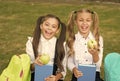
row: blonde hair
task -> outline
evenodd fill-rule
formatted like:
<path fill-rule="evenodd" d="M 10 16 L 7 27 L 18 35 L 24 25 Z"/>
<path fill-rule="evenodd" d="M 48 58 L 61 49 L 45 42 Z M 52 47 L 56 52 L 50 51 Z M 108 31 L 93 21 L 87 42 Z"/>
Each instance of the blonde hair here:
<path fill-rule="evenodd" d="M 92 18 L 93 22 L 92 30 L 90 31 L 92 31 L 96 41 L 97 41 L 98 45 L 97 49 L 98 49 L 99 52 L 99 45 L 100 47 L 99 42 L 99 19 L 97 13 L 87 9 L 82 9 L 77 11 L 72 11 L 70 14 L 67 26 L 68 26 L 67 33 L 68 33 L 67 44 L 70 50 L 68 52 L 69 55 L 73 55 L 74 53 L 73 45 L 75 40 L 75 33 L 74 29 L 75 25 L 75 21 L 77 18 L 78 14 L 85 12 L 87 13 L 91 13 Z"/>

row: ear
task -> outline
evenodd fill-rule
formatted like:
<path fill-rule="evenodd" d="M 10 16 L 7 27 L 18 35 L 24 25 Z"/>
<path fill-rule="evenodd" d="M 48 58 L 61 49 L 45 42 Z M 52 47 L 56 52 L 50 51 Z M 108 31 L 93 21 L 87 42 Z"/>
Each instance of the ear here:
<path fill-rule="evenodd" d="M 40 26 L 40 29 L 42 29 L 42 23 Z"/>

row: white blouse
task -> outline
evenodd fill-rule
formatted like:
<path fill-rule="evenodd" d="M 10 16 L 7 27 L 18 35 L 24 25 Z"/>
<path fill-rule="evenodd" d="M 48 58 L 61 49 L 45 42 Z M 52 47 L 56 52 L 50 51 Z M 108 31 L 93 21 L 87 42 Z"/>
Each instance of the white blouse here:
<path fill-rule="evenodd" d="M 100 45 L 99 60 L 97 63 L 93 63 L 93 59 L 91 54 L 88 52 L 87 43 L 90 39 L 95 39 L 92 33 L 90 32 L 87 38 L 84 38 L 79 32 L 75 35 L 75 39 L 74 46 L 73 45 L 75 53 L 73 57 L 71 55 L 68 59 L 68 67 L 72 72 L 72 70 L 74 67 L 78 67 L 78 63 L 81 64 L 96 64 L 96 71 L 100 71 L 101 63 L 102 63 L 103 51 L 103 40 L 101 36 L 100 37 L 99 41 Z"/>
<path fill-rule="evenodd" d="M 41 54 L 49 54 L 50 58 L 50 62 L 47 64 L 53 64 L 53 62 L 55 51 L 56 42 L 57 38 L 55 37 L 51 38 L 53 39 L 47 40 L 41 35 L 41 39 L 39 44 L 38 47 L 38 53 Z M 28 40 L 26 44 L 26 51 L 28 55 L 29 55 L 31 59 L 31 63 L 33 63 L 35 59 L 33 50 L 32 43 L 33 38 L 32 37 L 28 37 Z"/>
<path fill-rule="evenodd" d="M 58 38 L 54 37 L 49 40 L 47 40 L 42 36 L 44 35 L 41 35 L 40 44 L 39 42 L 38 49 L 38 53 L 41 54 L 45 54 L 43 53 L 48 54 L 49 54 L 50 58 L 50 60 L 48 64 L 53 65 L 55 52 L 56 41 L 57 39 Z M 32 37 L 28 37 L 28 40 L 26 44 L 26 53 L 30 56 L 31 60 L 31 63 L 33 63 L 35 59 L 33 48 L 32 44 L 33 38 Z M 65 72 L 62 72 L 62 73 L 65 78 L 66 72 L 66 55 L 63 61 L 63 65 L 64 65 Z"/>

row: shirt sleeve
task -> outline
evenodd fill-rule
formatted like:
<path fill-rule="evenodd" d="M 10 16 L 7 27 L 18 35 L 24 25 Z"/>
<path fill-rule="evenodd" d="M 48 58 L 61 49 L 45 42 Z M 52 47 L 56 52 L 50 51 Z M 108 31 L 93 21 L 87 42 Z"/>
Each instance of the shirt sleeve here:
<path fill-rule="evenodd" d="M 75 55 L 68 56 L 68 54 L 69 48 L 67 46 L 67 53 L 66 51 L 67 59 L 67 67 L 72 73 L 73 68 L 76 67 L 75 59 Z"/>
<path fill-rule="evenodd" d="M 100 46 L 99 59 L 100 60 L 96 63 L 95 63 L 97 67 L 96 66 L 97 71 L 100 71 L 101 64 L 102 64 L 103 52 L 103 39 L 101 35 L 99 41 Z"/>
<path fill-rule="evenodd" d="M 74 57 L 73 56 L 69 56 L 68 58 L 67 65 L 68 69 L 72 72 L 73 68 L 77 66 L 75 65 L 74 61 Z"/>
<path fill-rule="evenodd" d="M 33 50 L 32 41 L 33 38 L 32 37 L 28 37 L 28 41 L 26 43 L 26 52 L 30 57 L 31 61 L 31 65 L 33 63 L 35 59 Z"/>
<path fill-rule="evenodd" d="M 63 77 L 64 78 L 61 78 L 63 81 L 66 75 L 67 70 L 66 69 L 66 64 L 67 60 L 66 51 L 66 43 L 64 43 L 65 56 L 62 63 L 63 65 L 64 71 L 62 72 L 61 73 Z"/>

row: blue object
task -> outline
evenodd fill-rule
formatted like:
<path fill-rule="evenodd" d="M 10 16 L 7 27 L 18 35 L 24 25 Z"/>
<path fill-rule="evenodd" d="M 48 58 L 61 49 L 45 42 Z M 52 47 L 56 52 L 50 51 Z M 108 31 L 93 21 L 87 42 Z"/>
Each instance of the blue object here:
<path fill-rule="evenodd" d="M 78 68 L 83 74 L 84 75 L 77 79 L 79 80 L 76 81 L 95 81 L 96 71 L 96 66 L 94 65 L 79 65 Z"/>
<path fill-rule="evenodd" d="M 50 76 L 51 75 L 52 75 L 53 70 L 53 66 L 51 65 L 46 65 L 40 66 L 36 64 L 35 67 L 35 81 L 44 81 L 46 77 Z"/>
<path fill-rule="evenodd" d="M 104 63 L 105 77 L 105 81 L 120 81 L 120 54 L 118 53 L 111 53 L 107 54 L 107 56 L 105 58 Z"/>

